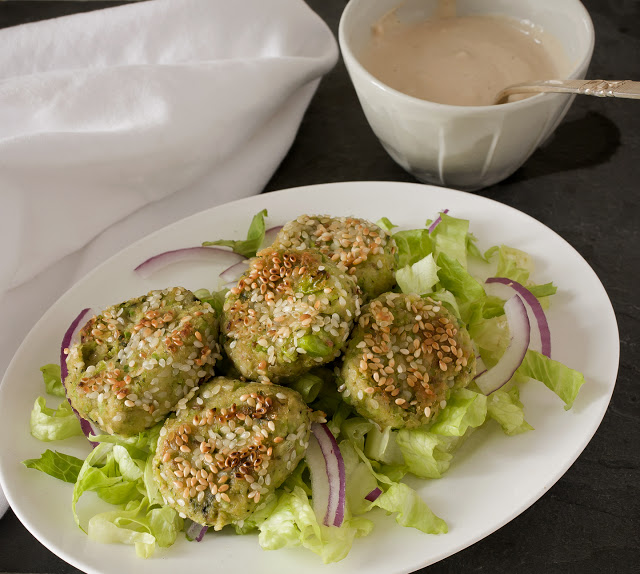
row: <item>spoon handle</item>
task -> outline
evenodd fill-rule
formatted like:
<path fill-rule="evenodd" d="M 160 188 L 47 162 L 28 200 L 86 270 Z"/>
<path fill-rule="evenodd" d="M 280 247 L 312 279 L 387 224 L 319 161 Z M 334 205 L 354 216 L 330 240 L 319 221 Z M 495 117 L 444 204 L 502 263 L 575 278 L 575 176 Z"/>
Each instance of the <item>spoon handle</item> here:
<path fill-rule="evenodd" d="M 549 92 L 570 93 L 603 97 L 614 97 L 640 99 L 640 82 L 629 80 L 610 81 L 604 80 L 547 80 L 543 81 L 536 81 L 513 85 L 501 91 L 497 96 L 495 102 L 496 104 L 505 103 L 510 95 L 518 93 L 536 93 Z"/>

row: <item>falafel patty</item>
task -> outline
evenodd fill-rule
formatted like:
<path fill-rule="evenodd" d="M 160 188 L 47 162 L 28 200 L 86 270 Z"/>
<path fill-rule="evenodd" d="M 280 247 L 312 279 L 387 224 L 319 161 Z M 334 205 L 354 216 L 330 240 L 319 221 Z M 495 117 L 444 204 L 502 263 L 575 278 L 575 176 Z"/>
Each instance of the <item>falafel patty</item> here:
<path fill-rule="evenodd" d="M 265 385 L 218 377 L 202 386 L 199 396 L 191 400 L 185 409 L 167 420 L 161 430 L 153 465 L 154 477 L 167 504 L 197 523 L 219 530 L 226 525 L 244 520 L 285 480 L 304 456 L 308 444 L 310 428 L 309 410 L 297 391 L 276 385 Z"/>
<path fill-rule="evenodd" d="M 354 275 L 366 301 L 392 289 L 395 284 L 395 272 L 397 265 L 397 247 L 394 240 L 387 232 L 367 220 L 353 217 L 333 217 L 322 215 L 301 215 L 296 219 L 287 223 L 277 235 L 272 247 L 279 249 L 316 249 L 331 258 L 334 263 L 345 268 L 349 274 Z"/>
<path fill-rule="evenodd" d="M 198 301 L 190 291 L 180 287 L 170 289 L 151 291 L 147 295 L 112 306 L 90 320 L 80 331 L 80 341 L 69 348 L 67 359 L 68 375 L 64 382 L 69 400 L 82 417 L 94 423 L 108 433 L 131 436 L 151 427 L 161 420 L 171 411 L 185 404 L 196 392 L 201 380 L 211 378 L 216 360 L 220 357 L 218 342 L 218 323 L 215 312 L 209 304 Z"/>
<path fill-rule="evenodd" d="M 353 324 L 360 312 L 360 301 L 355 281 L 318 251 L 275 250 L 270 248 L 262 251 L 250 263 L 249 269 L 227 295 L 224 305 L 221 329 L 227 354 L 242 375 L 251 380 L 278 382 L 303 373 L 312 368 L 331 361 L 341 353 Z"/>
<path fill-rule="evenodd" d="M 384 427 L 401 428 L 413 428 L 425 424 L 445 406 L 451 388 L 460 388 L 468 385 L 475 373 L 475 356 L 471 340 L 465 328 L 459 326 L 457 321 L 440 302 L 414 294 L 386 293 L 366 305 L 350 339 L 341 370 L 343 384 L 340 388 L 344 400 L 353 406 L 360 414 Z"/>

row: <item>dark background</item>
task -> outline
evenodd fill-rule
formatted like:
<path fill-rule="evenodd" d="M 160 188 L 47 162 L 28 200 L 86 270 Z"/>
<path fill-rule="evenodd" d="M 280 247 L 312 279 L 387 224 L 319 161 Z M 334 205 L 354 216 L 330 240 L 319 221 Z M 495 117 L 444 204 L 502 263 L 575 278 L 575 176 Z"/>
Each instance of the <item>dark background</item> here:
<path fill-rule="evenodd" d="M 595 270 L 611 298 L 619 326 L 621 350 L 620 369 L 613 398 L 598 432 L 575 463 L 549 492 L 524 513 L 484 540 L 420 572 L 431 574 L 468 573 L 544 573 L 549 574 L 640 573 L 640 412 L 638 401 L 640 382 L 640 309 L 637 298 L 640 279 L 639 233 L 640 223 L 640 101 L 578 97 L 554 136 L 510 179 L 478 193 L 516 208 L 543 222 L 573 245 Z M 391 160 L 369 129 L 341 60 L 333 71 L 326 76 L 310 106 L 290 152 L 266 187 L 266 191 L 318 183 L 355 180 L 416 181 Z M 583 0 L 593 19 L 596 32 L 596 46 L 589 74 L 590 79 L 640 79 L 640 0 Z M 42 547 L 9 511 L 0 521 L 0 572 L 62 574 L 79 572 Z M 0 27 L 117 5 L 126 2 L 0 0 Z M 324 19 L 337 36 L 338 20 L 347 0 L 308 0 L 309 5 Z"/>

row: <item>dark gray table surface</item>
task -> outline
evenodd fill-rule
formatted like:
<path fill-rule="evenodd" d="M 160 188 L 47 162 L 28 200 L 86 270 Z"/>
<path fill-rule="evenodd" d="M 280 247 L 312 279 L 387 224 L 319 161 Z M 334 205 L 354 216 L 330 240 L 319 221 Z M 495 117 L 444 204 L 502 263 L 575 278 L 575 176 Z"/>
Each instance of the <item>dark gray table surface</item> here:
<path fill-rule="evenodd" d="M 511 178 L 479 193 L 528 213 L 561 235 L 581 253 L 598 275 L 612 300 L 619 326 L 621 350 L 620 369 L 613 398 L 601 426 L 580 457 L 550 491 L 526 511 L 486 539 L 422 571 L 431 574 L 478 572 L 572 574 L 640 572 L 640 421 L 638 401 L 640 382 L 640 307 L 637 300 L 640 277 L 640 196 L 640 102 L 579 97 L 553 137 Z M 341 61 L 333 71 L 326 76 L 310 106 L 290 152 L 266 187 L 266 191 L 318 183 L 355 180 L 416 181 L 388 158 L 367 124 Z M 640 79 L 640 0 L 584 0 L 596 28 L 596 46 L 588 77 L 609 79 Z M 0 521 L 0 572 L 63 574 L 79 572 L 42 547 L 9 511 Z M 116 5 L 124 2 L 84 1 L 20 1 L 0 1 L 0 27 Z M 345 0 L 307 0 L 335 33 Z"/>

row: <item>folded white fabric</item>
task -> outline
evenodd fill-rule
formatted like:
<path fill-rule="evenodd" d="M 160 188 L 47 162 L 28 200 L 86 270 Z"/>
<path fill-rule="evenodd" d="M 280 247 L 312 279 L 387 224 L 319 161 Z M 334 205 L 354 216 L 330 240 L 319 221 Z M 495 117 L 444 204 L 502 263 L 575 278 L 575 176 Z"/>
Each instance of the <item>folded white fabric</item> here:
<path fill-rule="evenodd" d="M 54 261 L 79 248 L 110 225 L 152 201 L 205 182 L 218 168 L 236 154 L 280 112 L 278 122 L 290 127 L 263 150 L 278 162 L 297 128 L 304 105 L 295 105 L 296 96 L 307 102 L 318 78 L 334 65 L 337 53 L 334 39 L 324 23 L 300 0 L 156 0 L 6 29 L 0 34 L 0 172 L 4 180 L 0 193 L 3 205 L 0 229 L 8 225 L 13 235 L 1 234 L 2 239 L 11 238 L 18 252 L 2 255 L 1 271 L 5 285 L 14 286 L 30 278 Z M 209 188 L 215 204 L 240 197 L 237 189 Z M 244 190 L 245 195 L 259 190 Z"/>
<path fill-rule="evenodd" d="M 118 250 L 163 225 L 211 206 L 260 192 L 290 147 L 302 117 L 320 79 L 337 61 L 337 45 L 328 27 L 300 0 L 155 0 L 0 30 L 0 237 L 0 315 L 11 328 L 0 333 L 0 375 L 24 336 L 49 305 L 81 276 Z"/>

